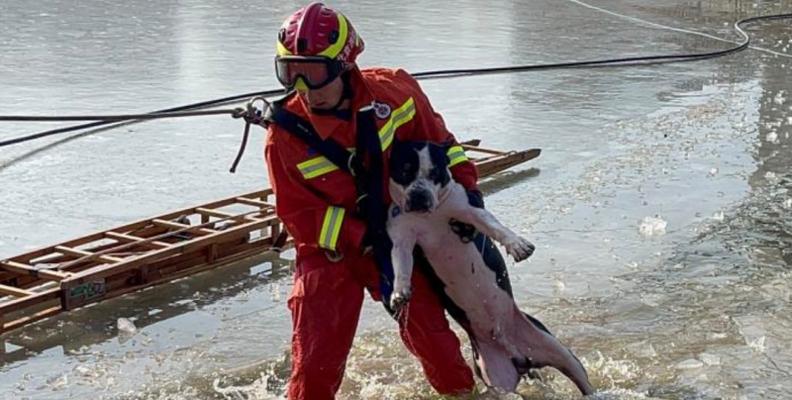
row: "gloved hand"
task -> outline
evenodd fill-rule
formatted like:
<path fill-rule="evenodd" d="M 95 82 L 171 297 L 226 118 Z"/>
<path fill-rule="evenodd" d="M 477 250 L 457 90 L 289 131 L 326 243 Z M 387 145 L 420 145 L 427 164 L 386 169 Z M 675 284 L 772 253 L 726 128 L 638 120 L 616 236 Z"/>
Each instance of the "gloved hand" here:
<path fill-rule="evenodd" d="M 467 243 L 473 240 L 477 232 L 474 226 L 454 219 L 450 219 L 449 224 L 453 232 L 457 234 L 464 243 Z M 477 208 L 484 208 L 483 196 L 481 192 L 477 190 L 467 190 L 466 192 L 468 199 L 470 205 Z"/>

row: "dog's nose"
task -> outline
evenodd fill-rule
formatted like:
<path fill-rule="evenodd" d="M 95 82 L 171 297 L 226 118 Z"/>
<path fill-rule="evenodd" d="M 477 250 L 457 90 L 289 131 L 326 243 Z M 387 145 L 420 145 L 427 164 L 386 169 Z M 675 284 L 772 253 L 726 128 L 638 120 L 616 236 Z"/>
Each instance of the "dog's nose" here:
<path fill-rule="evenodd" d="M 432 206 L 432 200 L 430 194 L 427 192 L 422 190 L 420 191 L 412 191 L 409 195 L 407 201 L 406 207 L 408 212 L 428 212 Z"/>

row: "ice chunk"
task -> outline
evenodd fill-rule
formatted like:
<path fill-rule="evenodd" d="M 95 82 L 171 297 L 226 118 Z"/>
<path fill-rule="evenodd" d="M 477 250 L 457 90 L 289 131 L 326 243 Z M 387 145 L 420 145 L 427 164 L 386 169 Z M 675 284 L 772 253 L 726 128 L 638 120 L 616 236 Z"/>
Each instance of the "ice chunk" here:
<path fill-rule="evenodd" d="M 46 382 L 52 390 L 59 390 L 65 388 L 69 383 L 68 376 L 65 374 L 61 375 L 55 376 L 48 378 Z"/>
<path fill-rule="evenodd" d="M 746 343 L 750 348 L 756 352 L 761 353 L 765 353 L 766 349 L 766 345 L 765 344 L 766 340 L 766 336 L 763 336 L 752 339 L 746 338 Z"/>
<path fill-rule="evenodd" d="M 642 235 L 646 236 L 661 235 L 665 234 L 666 230 L 667 222 L 658 216 L 656 217 L 645 217 L 641 223 L 639 227 L 639 231 Z"/>
<path fill-rule="evenodd" d="M 694 359 L 688 359 L 677 364 L 676 367 L 678 369 L 694 369 L 701 368 L 704 364 L 704 363 L 698 360 Z"/>
<path fill-rule="evenodd" d="M 716 366 L 721 364 L 721 357 L 717 355 L 713 354 L 706 353 L 702 353 L 699 355 L 699 359 L 705 364 L 709 366 Z"/>
<path fill-rule="evenodd" d="M 784 95 L 784 91 L 782 90 L 780 90 L 773 99 L 774 103 L 779 105 L 783 105 L 784 104 L 786 99 Z"/>
<path fill-rule="evenodd" d="M 117 327 L 120 334 L 133 335 L 137 332 L 137 328 L 132 321 L 126 318 L 119 318 L 117 321 Z"/>

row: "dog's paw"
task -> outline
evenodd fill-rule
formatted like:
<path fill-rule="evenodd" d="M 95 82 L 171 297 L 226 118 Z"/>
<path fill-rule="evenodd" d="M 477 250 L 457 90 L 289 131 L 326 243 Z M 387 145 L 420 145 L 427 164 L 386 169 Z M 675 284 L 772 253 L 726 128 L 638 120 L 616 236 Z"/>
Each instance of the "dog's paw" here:
<path fill-rule="evenodd" d="M 504 245 L 506 249 L 507 253 L 513 257 L 515 261 L 521 261 L 531 256 L 535 250 L 535 246 L 531 243 L 525 239 L 519 236 L 515 235 L 512 239 L 507 241 Z"/>
<path fill-rule="evenodd" d="M 399 314 L 402 308 L 409 302 L 411 295 L 411 288 L 406 288 L 396 291 L 394 291 L 390 299 L 390 307 L 394 313 Z"/>

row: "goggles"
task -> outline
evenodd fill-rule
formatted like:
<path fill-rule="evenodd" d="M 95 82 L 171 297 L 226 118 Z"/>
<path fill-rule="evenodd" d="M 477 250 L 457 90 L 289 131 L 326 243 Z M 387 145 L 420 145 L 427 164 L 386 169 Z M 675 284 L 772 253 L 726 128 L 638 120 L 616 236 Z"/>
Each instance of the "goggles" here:
<path fill-rule="evenodd" d="M 299 85 L 300 81 L 309 89 L 313 90 L 322 88 L 339 76 L 344 70 L 344 63 L 338 60 L 330 59 L 325 57 L 313 56 L 279 56 L 275 58 L 275 66 L 276 76 L 279 82 L 287 89 L 301 88 Z"/>

